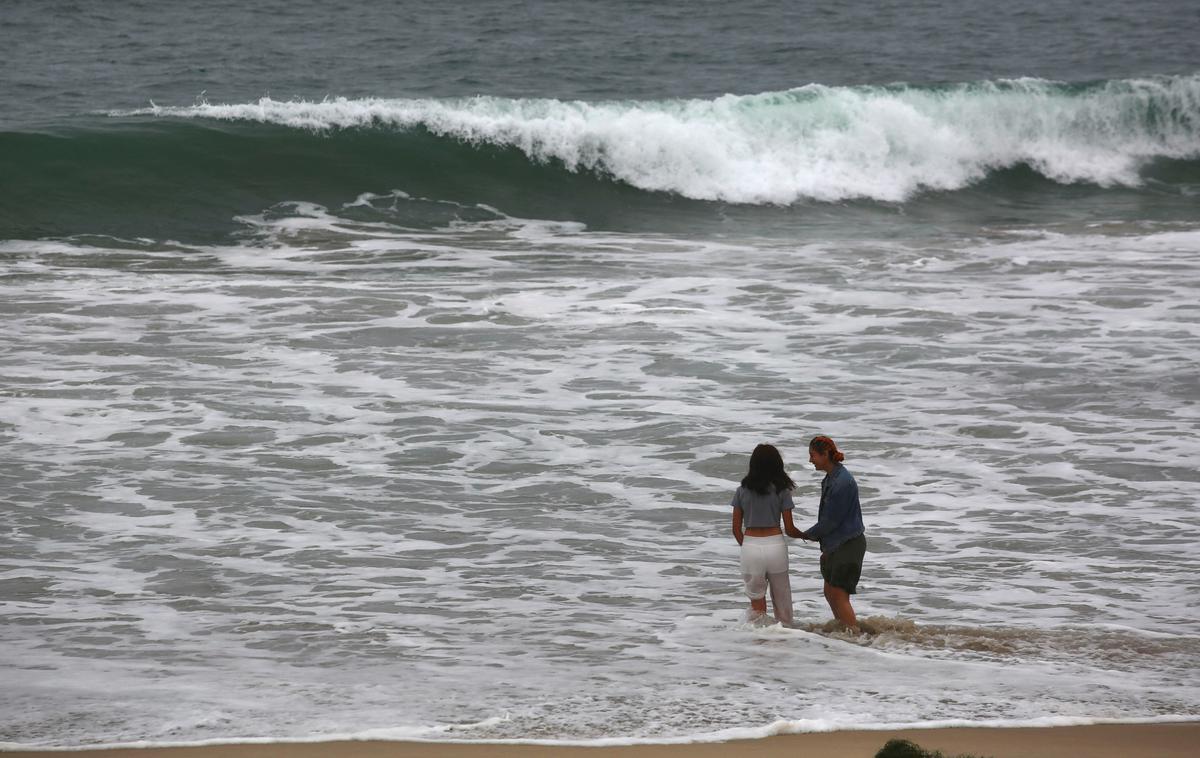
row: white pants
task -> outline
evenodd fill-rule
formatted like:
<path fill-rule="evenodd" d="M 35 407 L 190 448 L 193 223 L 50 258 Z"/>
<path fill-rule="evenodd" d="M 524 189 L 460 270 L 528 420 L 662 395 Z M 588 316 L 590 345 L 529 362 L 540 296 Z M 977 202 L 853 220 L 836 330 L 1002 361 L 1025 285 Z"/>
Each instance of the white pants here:
<path fill-rule="evenodd" d="M 747 596 L 753 600 L 764 599 L 769 589 L 775 617 L 781 622 L 789 624 L 793 621 L 787 547 L 784 536 L 782 534 L 763 537 L 744 536 L 742 544 L 740 562 Z"/>

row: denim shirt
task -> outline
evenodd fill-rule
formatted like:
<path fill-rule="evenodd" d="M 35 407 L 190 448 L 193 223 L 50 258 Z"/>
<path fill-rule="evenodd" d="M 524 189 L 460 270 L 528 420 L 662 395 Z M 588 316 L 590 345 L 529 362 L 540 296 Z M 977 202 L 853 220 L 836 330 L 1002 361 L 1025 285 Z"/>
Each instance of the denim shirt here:
<path fill-rule="evenodd" d="M 865 533 L 862 517 L 857 484 L 854 478 L 843 465 L 839 464 L 823 479 L 817 524 L 806 531 L 808 537 L 819 539 L 822 552 L 829 553 L 850 539 Z"/>

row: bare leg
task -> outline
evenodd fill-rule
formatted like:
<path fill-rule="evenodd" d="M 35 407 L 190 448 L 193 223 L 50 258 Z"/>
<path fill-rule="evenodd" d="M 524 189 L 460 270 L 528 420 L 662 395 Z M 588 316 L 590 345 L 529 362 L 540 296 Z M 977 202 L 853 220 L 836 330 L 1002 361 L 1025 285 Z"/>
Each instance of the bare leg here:
<path fill-rule="evenodd" d="M 750 600 L 750 606 L 755 616 L 765 615 L 767 611 L 766 597 Z"/>
<path fill-rule="evenodd" d="M 850 595 L 845 590 L 825 582 L 824 587 L 824 595 L 836 619 L 854 631 L 858 631 L 858 626 L 856 616 L 850 601 Z"/>

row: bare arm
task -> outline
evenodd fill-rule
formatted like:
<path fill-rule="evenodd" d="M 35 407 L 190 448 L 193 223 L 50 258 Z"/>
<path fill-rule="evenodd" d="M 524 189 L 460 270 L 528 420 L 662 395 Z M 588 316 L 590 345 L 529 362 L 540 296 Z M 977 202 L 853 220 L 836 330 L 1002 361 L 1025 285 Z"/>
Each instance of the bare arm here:
<path fill-rule="evenodd" d="M 806 538 L 805 533 L 798 529 L 794 524 L 792 510 L 787 510 L 782 512 L 785 533 L 790 537 L 804 539 Z"/>
<path fill-rule="evenodd" d="M 735 539 L 740 546 L 743 542 L 743 513 L 740 507 L 734 507 L 732 518 L 732 531 Z"/>

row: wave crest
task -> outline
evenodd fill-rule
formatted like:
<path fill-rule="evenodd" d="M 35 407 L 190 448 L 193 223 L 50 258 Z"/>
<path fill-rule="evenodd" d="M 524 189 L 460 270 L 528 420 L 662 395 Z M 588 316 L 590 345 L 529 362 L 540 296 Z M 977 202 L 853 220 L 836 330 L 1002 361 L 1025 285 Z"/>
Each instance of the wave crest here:
<path fill-rule="evenodd" d="M 157 107 L 124 114 L 259 122 L 317 131 L 357 128 L 419 130 L 471 144 L 517 148 L 536 162 L 558 162 L 572 171 L 591 171 L 648 191 L 669 192 L 693 199 L 755 204 L 788 204 L 802 200 L 836 201 L 860 198 L 900 202 L 921 191 L 962 189 L 999 170 L 1025 164 L 1055 182 L 1136 187 L 1142 165 L 1154 158 L 1200 158 L 1200 75 L 1070 85 L 1031 78 L 936 87 L 831 87 L 811 85 L 787 91 L 701 100 L 598 102 L 482 97 L 454 100 L 410 99 L 334 99 L 321 102 L 260 100 L 256 103 Z"/>

